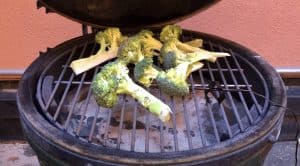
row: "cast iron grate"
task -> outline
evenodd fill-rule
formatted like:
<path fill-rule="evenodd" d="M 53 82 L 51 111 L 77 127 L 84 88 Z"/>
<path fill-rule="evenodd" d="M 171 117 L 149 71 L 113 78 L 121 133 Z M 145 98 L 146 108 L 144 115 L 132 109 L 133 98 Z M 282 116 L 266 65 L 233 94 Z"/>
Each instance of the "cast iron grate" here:
<path fill-rule="evenodd" d="M 237 135 L 246 131 L 252 126 L 256 125 L 264 116 L 268 107 L 268 102 L 269 94 L 267 86 L 263 77 L 255 67 L 238 53 L 231 50 L 220 44 L 205 39 L 204 46 L 207 50 L 228 52 L 233 56 L 219 59 L 215 64 L 205 62 L 204 68 L 192 73 L 188 80 L 190 85 L 191 92 L 190 95 L 183 97 L 164 95 L 155 85 L 148 90 L 153 94 L 161 99 L 169 105 L 174 113 L 172 114 L 170 122 L 164 124 L 144 109 L 135 101 L 126 95 L 120 96 L 119 104 L 112 109 L 108 109 L 100 107 L 94 101 L 90 85 L 96 74 L 101 70 L 101 65 L 76 77 L 68 66 L 72 60 L 87 56 L 96 52 L 98 46 L 91 39 L 83 43 L 66 48 L 65 51 L 60 54 L 47 66 L 41 75 L 38 82 L 37 97 L 38 102 L 44 114 L 55 126 L 81 140 L 100 146 L 135 152 L 144 152 L 149 153 L 183 151 L 216 145 L 221 142 L 230 140 Z M 189 40 L 198 36 L 192 33 L 185 36 L 183 40 Z M 257 97 L 257 92 L 266 97 Z M 218 100 L 222 96 L 223 100 Z"/>

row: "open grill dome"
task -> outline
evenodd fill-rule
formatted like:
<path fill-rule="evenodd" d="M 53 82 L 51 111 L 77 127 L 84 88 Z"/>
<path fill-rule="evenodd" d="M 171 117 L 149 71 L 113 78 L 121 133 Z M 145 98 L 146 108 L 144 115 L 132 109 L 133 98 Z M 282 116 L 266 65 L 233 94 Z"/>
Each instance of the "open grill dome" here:
<path fill-rule="evenodd" d="M 82 164 L 146 164 L 182 164 L 186 163 L 195 164 L 235 164 L 269 150 L 271 141 L 275 141 L 280 129 L 284 111 L 274 104 L 285 106 L 285 92 L 282 81 L 277 73 L 261 57 L 247 49 L 233 42 L 210 35 L 191 31 L 183 31 L 183 41 L 201 37 L 204 41 L 204 48 L 213 51 L 229 52 L 232 56 L 218 59 L 215 64 L 206 62 L 204 68 L 192 73 L 188 80 L 190 87 L 190 94 L 184 97 L 164 95 L 155 85 L 149 88 L 150 92 L 161 99 L 172 108 L 171 121 L 163 123 L 144 109 L 134 100 L 128 96 L 120 96 L 119 104 L 111 109 L 102 108 L 95 103 L 90 86 L 95 74 L 101 70 L 102 64 L 91 70 L 76 76 L 69 67 L 70 61 L 93 54 L 98 48 L 94 41 L 94 34 L 76 38 L 66 42 L 48 51 L 34 62 L 25 72 L 20 85 L 17 98 L 24 129 L 31 141 L 33 148 L 39 151 L 45 151 L 54 157 L 60 158 L 60 154 L 64 154 L 64 161 Z"/>
<path fill-rule="evenodd" d="M 61 15 L 86 25 L 90 25 L 94 27 L 116 27 L 136 29 L 143 27 L 157 27 L 168 24 L 174 23 L 191 16 L 203 10 L 220 1 L 220 0 L 146 0 L 128 0 L 124 1 L 118 0 L 65 0 L 61 1 L 55 0 L 38 0 L 38 7 L 45 6 L 48 12 L 53 11 Z"/>

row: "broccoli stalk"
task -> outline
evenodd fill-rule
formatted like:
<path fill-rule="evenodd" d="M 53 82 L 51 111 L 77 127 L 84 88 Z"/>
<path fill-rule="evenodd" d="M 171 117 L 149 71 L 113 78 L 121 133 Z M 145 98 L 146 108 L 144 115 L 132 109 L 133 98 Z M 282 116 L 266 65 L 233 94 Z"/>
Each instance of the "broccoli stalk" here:
<path fill-rule="evenodd" d="M 203 40 L 201 39 L 195 39 L 187 42 L 183 42 L 186 44 L 190 46 L 200 48 L 198 47 L 203 47 Z"/>
<path fill-rule="evenodd" d="M 206 60 L 210 62 L 214 63 L 217 59 L 218 58 L 229 56 L 230 56 L 230 54 L 222 52 L 216 52 L 208 51 L 203 49 L 199 49 L 199 50 L 192 53 L 187 53 L 186 60 L 192 62 L 200 61 L 202 60 Z"/>
<path fill-rule="evenodd" d="M 157 98 L 141 87 L 134 83 L 132 79 L 129 77 L 128 73 L 129 71 L 124 62 L 117 60 L 118 61 L 111 62 L 104 66 L 100 73 L 98 73 L 95 79 L 92 83 L 92 87 L 93 93 L 97 103 L 102 106 L 110 108 L 114 106 L 118 101 L 118 95 L 122 94 L 126 94 L 131 96 L 139 102 L 143 106 L 149 110 L 149 111 L 157 116 L 164 122 L 169 120 L 170 116 L 171 110 L 168 105 L 165 104 Z"/>
<path fill-rule="evenodd" d="M 191 64 L 191 69 L 189 73 L 187 74 L 189 75 L 193 72 L 198 70 L 204 66 L 204 64 L 200 62 L 195 62 Z"/>
<path fill-rule="evenodd" d="M 70 64 L 70 66 L 76 75 L 81 74 L 81 73 L 90 69 L 106 61 L 116 57 L 119 46 L 122 40 L 124 40 L 126 37 L 123 36 L 118 28 L 107 28 L 107 29 L 103 31 L 96 34 L 95 39 L 98 44 L 100 44 L 100 48 L 97 52 L 97 53 L 86 58 L 82 58 L 74 61 Z"/>

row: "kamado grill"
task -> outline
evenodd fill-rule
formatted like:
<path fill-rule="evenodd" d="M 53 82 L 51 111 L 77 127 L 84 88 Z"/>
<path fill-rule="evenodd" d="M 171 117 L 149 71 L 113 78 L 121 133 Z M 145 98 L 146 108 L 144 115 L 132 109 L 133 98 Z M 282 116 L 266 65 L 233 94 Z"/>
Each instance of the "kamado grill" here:
<path fill-rule="evenodd" d="M 80 75 L 76 76 L 69 67 L 71 61 L 95 53 L 99 46 L 94 41 L 94 33 L 81 36 L 65 42 L 54 48 L 49 49 L 33 62 L 24 74 L 20 83 L 17 97 L 20 116 L 25 134 L 31 146 L 35 150 L 42 165 L 174 165 L 221 165 L 260 165 L 273 144 L 277 139 L 280 132 L 286 101 L 284 85 L 280 77 L 270 65 L 257 54 L 240 45 L 228 40 L 202 33 L 185 30 L 182 37 L 183 42 L 196 38 L 204 39 L 204 48 L 213 51 L 229 52 L 232 56 L 218 59 L 216 63 L 205 62 L 205 66 L 201 69 L 192 73 L 188 80 L 190 87 L 190 95 L 183 97 L 165 95 L 154 85 L 148 90 L 171 107 L 173 113 L 169 122 L 163 123 L 143 108 L 134 100 L 127 96 L 121 96 L 119 102 L 114 108 L 110 109 L 99 107 L 94 100 L 90 85 L 96 74 L 101 70 L 102 64 Z M 116 26 L 123 27 L 128 34 L 135 32 L 134 28 L 147 27 L 154 27 L 153 31 L 158 35 L 157 27 L 174 22 L 205 8 L 216 2 L 212 0 L 164 1 L 155 0 L 147 1 L 131 0 L 127 1 L 99 0 L 67 0 L 63 1 L 47 0 L 39 0 L 37 6 L 44 6 L 49 11 L 53 11 L 84 24 L 93 26 L 93 30 L 109 26 Z M 86 26 L 82 29 L 86 32 Z"/>

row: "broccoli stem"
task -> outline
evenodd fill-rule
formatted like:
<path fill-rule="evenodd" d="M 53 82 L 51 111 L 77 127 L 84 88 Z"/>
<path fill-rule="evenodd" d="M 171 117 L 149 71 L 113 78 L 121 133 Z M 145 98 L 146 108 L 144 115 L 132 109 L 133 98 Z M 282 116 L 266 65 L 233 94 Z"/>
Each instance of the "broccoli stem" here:
<path fill-rule="evenodd" d="M 201 39 L 196 39 L 192 40 L 184 43 L 186 44 L 193 47 L 203 47 L 203 40 Z"/>
<path fill-rule="evenodd" d="M 198 70 L 204 66 L 204 64 L 200 62 L 196 62 L 190 65 L 192 66 L 189 72 L 188 71 L 188 75 L 189 75 L 193 72 Z"/>
<path fill-rule="evenodd" d="M 154 68 L 152 66 L 148 68 L 144 74 L 145 76 L 138 80 L 138 81 L 146 87 L 150 87 L 151 84 L 153 79 L 155 79 L 159 73 L 159 71 Z M 150 79 L 150 83 L 149 81 Z"/>
<path fill-rule="evenodd" d="M 104 62 L 114 58 L 116 57 L 118 49 L 116 47 L 115 49 L 111 49 L 108 51 L 104 51 L 101 49 L 94 55 L 92 55 L 86 58 L 82 58 L 74 61 L 70 64 L 70 66 L 76 75 L 81 74 L 81 73 L 90 69 Z"/>
<path fill-rule="evenodd" d="M 201 49 L 198 50 L 198 51 L 191 53 L 187 53 L 187 58 L 190 62 L 194 62 L 204 60 L 208 60 L 210 62 L 214 63 L 217 59 L 218 58 L 223 57 L 230 56 L 230 54 L 221 52 L 214 52 L 208 51 Z"/>
<path fill-rule="evenodd" d="M 141 105 L 149 110 L 149 111 L 157 116 L 164 122 L 168 121 L 170 118 L 171 109 L 170 109 L 168 105 L 165 104 L 157 98 L 144 89 L 133 82 L 129 77 L 122 81 L 122 82 L 119 86 L 117 93 L 122 94 L 124 93 L 129 95 L 133 97 L 134 99 L 138 100 Z"/>
<path fill-rule="evenodd" d="M 187 78 L 189 73 L 191 72 L 193 68 L 191 64 L 188 62 L 185 62 L 181 63 L 175 67 L 177 75 L 180 77 L 184 77 Z"/>
<path fill-rule="evenodd" d="M 194 47 L 188 44 L 180 42 L 177 42 L 176 44 L 177 48 L 187 53 L 190 52 L 194 52 L 199 50 L 199 48 L 198 47 Z"/>

